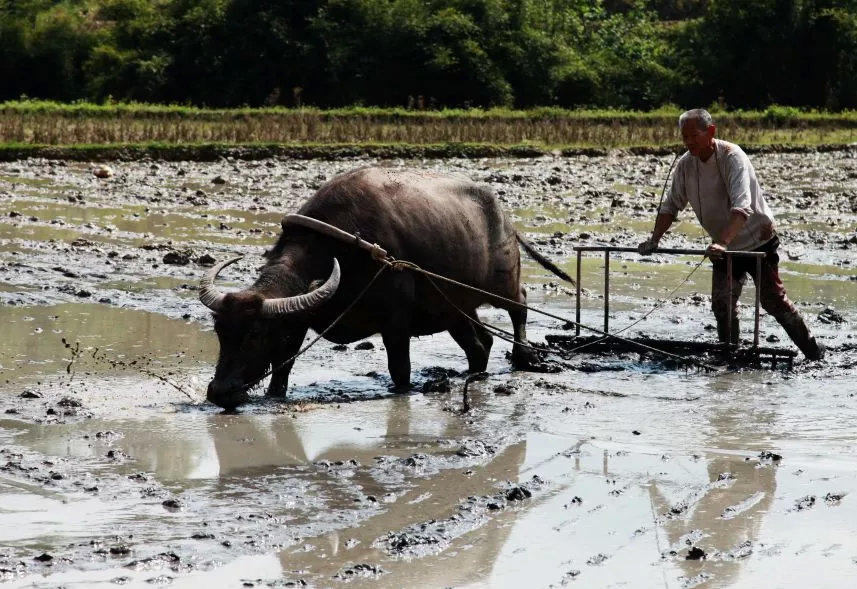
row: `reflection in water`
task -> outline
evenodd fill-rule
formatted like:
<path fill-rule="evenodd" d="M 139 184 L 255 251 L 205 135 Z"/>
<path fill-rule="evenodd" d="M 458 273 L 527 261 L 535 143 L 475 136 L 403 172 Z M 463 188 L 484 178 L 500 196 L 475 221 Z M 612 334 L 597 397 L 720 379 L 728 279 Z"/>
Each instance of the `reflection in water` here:
<path fill-rule="evenodd" d="M 441 562 L 415 564 L 410 560 L 387 555 L 375 541 L 390 532 L 398 533 L 413 525 L 444 520 L 457 515 L 459 505 L 468 497 L 497 494 L 497 484 L 509 480 L 516 481 L 526 454 L 526 441 L 507 446 L 485 464 L 471 468 L 446 468 L 430 474 L 408 478 L 399 485 L 382 485 L 373 472 L 362 470 L 355 475 L 354 482 L 366 493 L 385 503 L 383 509 L 358 527 L 330 533 L 326 536 L 279 552 L 284 574 L 297 570 L 306 570 L 317 578 L 329 580 L 342 573 L 348 563 L 379 565 L 386 573 L 371 584 L 378 587 L 441 587 L 477 582 L 488 576 L 510 532 L 517 510 L 511 509 L 481 524 L 491 529 L 464 535 L 442 553 Z M 460 428 L 467 423 L 448 413 L 428 416 L 424 406 L 417 407 L 419 418 L 414 422 L 411 418 L 411 396 L 394 399 L 388 411 L 385 454 L 394 447 L 400 452 L 410 446 L 409 454 L 428 444 L 425 428 L 427 418 L 440 417 L 442 421 L 431 425 L 439 439 L 455 439 L 469 434 Z M 333 461 L 357 455 L 361 462 L 371 464 L 379 448 L 344 451 L 340 445 L 321 452 L 316 459 Z M 481 402 L 479 393 L 475 393 L 473 403 L 477 408 Z"/>
<path fill-rule="evenodd" d="M 759 537 L 763 521 L 775 497 L 778 465 L 769 460 L 747 459 L 747 451 L 769 437 L 777 416 L 770 410 L 746 411 L 727 401 L 734 392 L 734 387 L 722 380 L 714 379 L 708 382 L 706 396 L 723 397 L 724 402 L 711 402 L 704 445 L 714 450 L 706 453 L 708 480 L 700 485 L 679 490 L 684 496 L 667 501 L 655 483 L 649 486 L 652 503 L 660 519 L 670 547 L 664 550 L 678 552 L 675 557 L 687 578 L 710 578 L 718 586 L 729 586 L 737 580 L 743 569 L 742 559 L 750 554 Z M 691 552 L 694 547 L 704 551 L 705 559 Z"/>
<path fill-rule="evenodd" d="M 140 554 L 155 549 L 165 538 L 190 536 L 195 520 L 219 535 L 220 524 L 233 528 L 235 516 L 254 516 L 259 508 L 283 521 L 273 538 L 285 546 L 293 543 L 295 534 L 308 534 L 308 539 L 278 554 L 285 577 L 300 569 L 302 577 L 329 580 L 349 563 L 374 562 L 386 571 L 377 586 L 439 586 L 478 581 L 489 572 L 508 535 L 517 511 L 511 509 L 476 525 L 476 535 L 466 533 L 443 554 L 448 566 L 414 566 L 389 556 L 372 542 L 390 532 L 400 532 L 410 525 L 451 517 L 468 496 L 496 495 L 498 482 L 517 479 L 527 449 L 524 442 L 505 447 L 483 465 L 468 467 L 469 462 L 451 462 L 463 439 L 480 435 L 467 420 L 422 396 L 401 396 L 383 400 L 297 414 L 260 414 L 190 413 L 136 420 L 94 420 L 79 424 L 36 425 L 13 421 L 2 421 L 3 441 L 45 455 L 81 459 L 123 476 L 146 472 L 177 496 L 192 498 L 194 509 L 179 521 L 167 513 L 144 516 L 153 500 L 139 502 L 137 486 L 130 489 L 130 502 L 120 506 L 90 501 L 77 517 L 53 524 L 54 535 L 80 534 L 84 524 L 89 535 L 109 535 L 121 521 L 122 534 L 134 535 Z M 17 528 L 3 539 L 12 546 L 42 531 L 38 514 L 16 516 Z M 392 461 L 392 470 L 379 467 L 376 456 L 406 457 L 431 452 L 430 469 L 423 472 Z M 131 458 L 126 461 L 108 459 L 108 452 L 118 449 Z M 485 395 L 475 390 L 472 399 L 474 411 L 479 411 Z M 337 464 L 356 465 L 346 470 L 324 467 Z M 153 502 L 157 505 L 163 497 L 156 494 Z M 300 479 L 311 483 L 293 486 Z M 122 437 L 97 434 L 115 432 Z"/>

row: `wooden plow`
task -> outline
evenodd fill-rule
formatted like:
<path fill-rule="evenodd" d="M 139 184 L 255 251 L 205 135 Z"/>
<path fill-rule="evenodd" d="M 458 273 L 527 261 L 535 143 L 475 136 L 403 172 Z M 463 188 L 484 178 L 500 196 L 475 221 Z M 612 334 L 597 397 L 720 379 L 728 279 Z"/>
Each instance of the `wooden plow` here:
<path fill-rule="evenodd" d="M 580 246 L 574 248 L 577 253 L 577 286 L 575 328 L 575 335 L 551 334 L 546 336 L 547 342 L 563 351 L 587 353 L 608 353 L 645 352 L 653 349 L 680 356 L 707 356 L 719 358 L 731 364 L 761 367 L 769 362 L 772 369 L 781 364 L 791 368 L 797 352 L 788 349 L 759 346 L 760 299 L 759 288 L 755 289 L 754 324 L 753 343 L 749 346 L 716 342 L 669 340 L 650 338 L 636 338 L 614 337 L 609 335 L 610 283 L 610 252 L 624 252 L 637 253 L 637 248 L 606 246 Z M 603 333 L 598 335 L 581 336 L 581 267 L 584 252 L 604 252 L 604 286 Z M 764 252 L 738 251 L 725 251 L 729 287 L 731 291 L 733 257 L 755 257 L 756 266 L 755 270 L 756 276 L 755 284 L 759 283 Z M 676 255 L 706 255 L 706 249 L 682 249 L 664 248 L 654 250 L 653 253 Z M 726 324 L 731 327 L 731 309 Z"/>

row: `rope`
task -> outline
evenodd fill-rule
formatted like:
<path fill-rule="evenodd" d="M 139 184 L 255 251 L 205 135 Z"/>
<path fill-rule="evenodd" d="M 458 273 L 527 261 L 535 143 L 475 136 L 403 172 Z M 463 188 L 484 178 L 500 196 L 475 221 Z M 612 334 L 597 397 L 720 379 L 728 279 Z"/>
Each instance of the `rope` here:
<path fill-rule="evenodd" d="M 546 351 L 545 348 L 536 346 L 518 341 L 513 334 L 493 325 L 487 324 L 479 320 L 472 317 L 454 303 L 440 287 L 434 282 L 430 276 L 425 276 L 428 281 L 449 304 L 469 321 L 473 324 L 482 328 L 507 342 L 519 345 L 525 348 L 536 351 Z M 415 265 L 411 269 L 418 272 L 425 273 L 422 269 Z"/>
<path fill-rule="evenodd" d="M 452 279 L 426 270 L 413 263 L 404 261 L 395 261 L 398 266 L 416 271 L 432 278 L 438 279 L 462 288 L 468 289 L 494 299 L 556 319 L 574 325 L 578 325 L 582 328 L 608 338 L 612 337 L 629 344 L 685 362 L 689 362 L 706 370 L 717 371 L 715 367 L 706 364 L 691 357 L 685 357 L 658 349 L 651 346 L 599 330 L 574 321 L 527 305 Z"/>
<path fill-rule="evenodd" d="M 668 182 L 674 166 L 681 154 L 680 152 L 677 152 L 668 170 L 664 183 L 658 205 L 656 210 L 656 214 L 655 225 L 657 220 L 657 213 L 659 213 L 663 200 Z M 653 234 L 655 228 L 653 225 Z"/>
<path fill-rule="evenodd" d="M 662 307 L 664 303 L 672 297 L 692 276 L 701 266 L 707 257 L 703 257 L 686 277 L 665 297 L 664 301 L 658 303 L 651 309 L 637 320 L 617 331 L 610 335 L 622 333 L 644 320 L 655 311 Z M 589 346 L 597 344 L 609 339 L 606 335 L 600 339 L 593 341 L 566 351 L 570 353 L 576 352 Z"/>
<path fill-rule="evenodd" d="M 263 375 L 239 387 L 238 391 L 246 391 L 299 357 L 312 347 L 340 322 L 388 267 L 396 271 L 412 270 L 425 276 L 429 282 L 444 298 L 449 304 L 472 323 L 506 341 L 536 351 L 545 351 L 545 347 L 539 347 L 518 341 L 513 334 L 475 319 L 455 304 L 432 279 L 441 280 L 450 284 L 479 293 L 492 299 L 574 325 L 603 336 L 601 339 L 569 350 L 573 352 L 611 338 L 684 362 L 689 362 L 707 370 L 716 371 L 716 369 L 691 357 L 684 357 L 632 340 L 620 337 L 616 334 L 626 331 L 647 317 L 660 307 L 656 306 L 635 322 L 612 334 L 542 310 L 531 307 L 525 304 L 449 278 L 424 269 L 412 262 L 396 259 L 389 255 L 386 250 L 376 243 L 370 243 L 355 235 L 316 219 L 295 214 L 286 216 L 281 225 L 296 225 L 308 228 L 368 251 L 373 259 L 383 265 L 351 303 L 321 332 L 309 343 L 289 358 L 268 370 Z M 668 299 L 686 282 L 701 265 L 705 257 L 670 294 Z M 677 153 L 668 172 L 661 195 L 662 202 L 668 179 L 673 167 L 679 156 Z"/>
<path fill-rule="evenodd" d="M 322 331 L 309 343 L 292 356 L 264 373 L 264 374 L 251 382 L 243 385 L 237 389 L 239 392 L 248 390 L 260 382 L 265 378 L 296 359 L 307 351 L 312 347 L 332 329 L 356 304 L 365 294 L 372 285 L 389 266 L 385 262 L 352 302 L 336 317 L 332 323 Z"/>
<path fill-rule="evenodd" d="M 566 351 L 569 353 L 573 353 L 590 346 L 606 341 L 611 335 L 615 336 L 626 331 L 644 320 L 655 311 L 662 307 L 663 303 L 658 303 L 640 318 L 621 329 L 601 338 Z M 672 171 L 681 153 L 676 153 L 666 175 L 656 212 L 659 212 Z M 691 277 L 699 268 L 707 257 L 703 256 L 701 260 L 685 278 L 666 296 L 665 301 L 670 299 Z M 652 234 L 654 234 L 654 225 Z M 657 221 L 655 219 L 655 227 Z"/>

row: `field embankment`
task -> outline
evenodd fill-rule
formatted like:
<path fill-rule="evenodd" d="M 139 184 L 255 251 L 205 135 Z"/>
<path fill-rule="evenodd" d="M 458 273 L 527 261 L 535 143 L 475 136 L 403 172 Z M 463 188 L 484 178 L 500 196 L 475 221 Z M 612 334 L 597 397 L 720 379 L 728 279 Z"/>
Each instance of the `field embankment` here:
<path fill-rule="evenodd" d="M 498 109 L 425 111 L 357 108 L 324 111 L 310 108 L 219 109 L 135 104 L 96 105 L 25 101 L 0 104 L 0 159 L 18 159 L 33 156 L 79 159 L 156 157 L 163 159 L 213 159 L 227 154 L 250 159 L 275 156 L 316 158 L 368 154 L 380 157 L 483 157 L 504 155 L 530 157 L 551 151 L 572 154 L 598 154 L 614 149 L 660 153 L 677 149 L 676 107 L 650 112 L 596 110 L 577 111 L 549 108 L 524 111 Z M 795 150 L 843 147 L 857 142 L 857 112 L 831 113 L 805 112 L 783 107 L 771 107 L 766 110 L 716 113 L 719 134 L 752 150 Z"/>

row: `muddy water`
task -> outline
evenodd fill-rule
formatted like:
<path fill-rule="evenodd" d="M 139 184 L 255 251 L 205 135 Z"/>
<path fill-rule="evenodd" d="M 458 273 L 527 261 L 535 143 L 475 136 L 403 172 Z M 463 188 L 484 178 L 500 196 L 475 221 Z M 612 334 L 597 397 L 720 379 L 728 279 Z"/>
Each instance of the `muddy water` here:
<path fill-rule="evenodd" d="M 203 401 L 217 348 L 207 311 L 195 300 L 201 257 L 247 256 L 223 275 L 226 288 L 247 284 L 278 231 L 278 222 L 334 173 L 373 161 L 328 162 L 113 163 L 114 178 L 95 180 L 90 165 L 36 160 L 0 165 L 0 483 L 0 581 L 11 587 L 181 586 L 337 586 L 343 583 L 379 587 L 660 586 L 673 587 L 846 586 L 857 572 L 857 447 L 854 321 L 857 316 L 857 156 L 846 152 L 753 157 L 780 221 L 782 269 L 787 288 L 830 353 L 824 363 L 798 362 L 792 370 L 674 370 L 654 357 L 581 355 L 557 360 L 563 371 L 547 374 L 510 372 L 507 343 L 496 340 L 486 380 L 470 383 L 464 398 L 464 356 L 446 334 L 413 340 L 413 394 L 391 395 L 383 344 L 342 350 L 322 341 L 295 364 L 288 403 L 256 398 L 238 414 L 224 414 Z M 454 171 L 493 186 L 521 230 L 571 274 L 577 271 L 573 245 L 635 245 L 648 231 L 670 158 L 616 156 L 608 158 L 393 162 Z M 611 259 L 610 330 L 642 320 L 624 333 L 674 339 L 712 339 L 708 266 L 693 257 L 615 255 Z M 573 320 L 574 292 L 528 261 L 524 274 L 532 305 Z M 582 264 L 581 314 L 586 325 L 603 326 L 603 258 L 589 253 Z M 701 231 L 689 215 L 665 240 L 669 247 L 704 247 Z M 531 312 L 530 339 L 564 331 L 561 321 Z M 761 318 L 765 345 L 789 347 L 787 335 L 768 317 Z M 742 337 L 752 337 L 752 286 L 742 299 Z M 487 308 L 482 319 L 508 329 L 506 313 Z"/>

